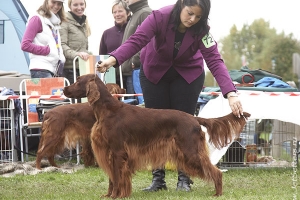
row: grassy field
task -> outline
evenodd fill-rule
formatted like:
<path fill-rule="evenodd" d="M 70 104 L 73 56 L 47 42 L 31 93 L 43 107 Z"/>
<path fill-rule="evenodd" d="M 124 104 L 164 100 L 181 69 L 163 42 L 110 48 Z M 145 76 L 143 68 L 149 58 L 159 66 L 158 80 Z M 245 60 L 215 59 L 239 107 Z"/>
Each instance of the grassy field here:
<path fill-rule="evenodd" d="M 106 194 L 108 186 L 108 177 L 98 168 L 86 168 L 72 174 L 52 173 L 45 173 L 36 175 L 18 176 L 8 178 L 0 177 L 0 200 L 41 200 L 48 199 L 67 200 L 84 199 L 88 200 L 99 199 L 101 195 Z M 248 168 L 243 169 L 230 169 L 223 174 L 223 196 L 216 198 L 219 200 L 228 200 L 232 199 L 243 200 L 269 200 L 277 200 L 300 199 L 300 192 L 299 171 L 291 168 L 270 168 L 272 169 Z M 140 191 L 150 184 L 152 175 L 150 171 L 145 170 L 137 172 L 133 179 L 133 191 L 131 197 L 126 199 L 140 200 L 155 199 L 165 200 L 170 199 L 174 200 L 181 199 L 191 200 L 206 199 L 217 199 L 211 196 L 215 193 L 214 185 L 203 181 L 197 178 L 193 178 L 194 183 L 191 192 L 176 191 L 177 173 L 173 171 L 166 171 L 166 179 L 168 190 L 151 193 Z M 296 183 L 297 189 L 293 188 Z M 297 180 L 293 181 L 296 175 Z"/>

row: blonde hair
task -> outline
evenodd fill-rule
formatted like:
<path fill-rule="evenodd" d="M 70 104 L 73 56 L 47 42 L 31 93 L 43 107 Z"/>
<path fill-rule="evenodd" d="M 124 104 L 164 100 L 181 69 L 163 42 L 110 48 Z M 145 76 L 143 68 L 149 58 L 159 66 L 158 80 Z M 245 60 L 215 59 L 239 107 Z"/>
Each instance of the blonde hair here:
<path fill-rule="evenodd" d="M 89 23 L 87 17 L 86 18 L 85 23 L 86 31 L 86 35 L 88 38 L 91 34 L 91 31 Z M 68 0 L 68 7 L 71 9 L 72 0 Z M 86 7 L 87 3 L 86 5 L 86 0 L 84 0 L 85 5 L 85 9 Z"/>
<path fill-rule="evenodd" d="M 71 6 L 72 0 L 68 0 L 68 6 L 71 10 Z M 84 0 L 85 6 L 86 8 L 86 0 Z"/>
<path fill-rule="evenodd" d="M 49 18 L 51 18 L 51 14 L 52 16 L 50 9 L 49 11 L 48 0 L 44 0 L 44 3 L 38 8 L 37 12 L 44 17 Z M 64 6 L 62 2 L 62 8 L 58 11 L 57 15 L 58 15 L 61 21 L 61 22 L 66 21 L 65 11 L 64 10 Z"/>

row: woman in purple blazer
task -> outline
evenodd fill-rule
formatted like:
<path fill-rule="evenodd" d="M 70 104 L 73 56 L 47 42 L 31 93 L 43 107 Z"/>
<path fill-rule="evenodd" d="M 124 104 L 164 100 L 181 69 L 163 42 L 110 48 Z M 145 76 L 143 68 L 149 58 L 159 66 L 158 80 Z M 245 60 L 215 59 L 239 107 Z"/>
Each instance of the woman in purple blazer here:
<path fill-rule="evenodd" d="M 165 109 L 174 109 L 183 111 L 194 115 L 197 101 L 203 86 L 205 77 L 204 68 L 204 60 L 216 80 L 222 92 L 224 98 L 227 98 L 233 113 L 238 117 L 243 113 L 242 105 L 236 93 L 236 89 L 230 77 L 227 69 L 221 57 L 217 47 L 217 43 L 209 32 L 208 19 L 211 5 L 210 0 L 177 0 L 175 5 L 167 6 L 152 12 L 137 29 L 135 33 L 123 44 L 120 47 L 110 54 L 111 56 L 98 65 L 98 71 L 104 72 L 111 66 L 117 67 L 131 57 L 141 50 L 141 59 L 142 65 L 140 73 L 140 79 L 145 105 L 146 108 Z M 162 189 L 167 189 L 165 179 L 165 172 L 163 168 L 153 170 L 153 177 L 152 184 L 144 191 L 156 191 Z M 179 170 L 178 177 L 177 189 L 182 190 L 189 191 L 192 183 L 190 179 L 183 171 Z"/>

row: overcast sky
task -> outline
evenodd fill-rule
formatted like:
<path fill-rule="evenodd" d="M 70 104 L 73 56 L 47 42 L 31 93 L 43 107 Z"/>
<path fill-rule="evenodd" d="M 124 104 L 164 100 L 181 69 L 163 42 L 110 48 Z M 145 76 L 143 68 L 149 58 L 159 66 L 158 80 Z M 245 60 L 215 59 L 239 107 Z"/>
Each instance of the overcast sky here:
<path fill-rule="evenodd" d="M 211 0 L 212 3 L 209 23 L 211 27 L 211 33 L 217 41 L 221 38 L 229 35 L 229 30 L 234 24 L 240 30 L 244 23 L 249 25 L 256 19 L 262 18 L 270 23 L 270 27 L 276 29 L 279 34 L 283 31 L 287 34 L 291 33 L 300 41 L 300 0 L 221 0 Z M 113 0 L 87 0 L 87 5 L 86 14 L 89 20 L 91 26 L 92 34 L 89 40 L 89 50 L 93 52 L 93 54 L 97 55 L 101 36 L 104 30 L 114 25 L 113 17 L 111 13 L 111 9 Z M 29 14 L 33 14 L 38 7 L 43 3 L 43 0 L 21 0 L 21 1 L 27 10 Z M 148 0 L 149 4 L 152 9 L 158 9 L 161 7 L 168 5 L 175 4 L 177 0 Z M 66 10 L 68 10 L 67 3 L 64 4 Z"/>

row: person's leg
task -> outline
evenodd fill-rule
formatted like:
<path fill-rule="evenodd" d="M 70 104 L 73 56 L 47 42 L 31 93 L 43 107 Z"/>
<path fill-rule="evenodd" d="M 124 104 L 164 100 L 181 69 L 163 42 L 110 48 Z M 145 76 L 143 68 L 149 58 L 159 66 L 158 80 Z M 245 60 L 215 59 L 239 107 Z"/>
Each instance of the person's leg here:
<path fill-rule="evenodd" d="M 158 191 L 164 189 L 162 190 L 167 190 L 167 188 L 165 180 L 165 169 L 163 168 L 159 168 L 157 169 L 153 169 L 152 172 L 152 176 L 153 176 L 151 185 L 148 187 L 143 189 L 143 191 L 148 192 L 153 192 Z"/>
<path fill-rule="evenodd" d="M 194 115 L 198 98 L 202 89 L 204 83 L 205 75 L 204 73 L 194 81 L 192 83 L 188 84 L 181 76 L 174 80 L 170 86 L 171 108 L 172 109 L 180 110 L 190 114 Z M 194 183 L 193 182 L 187 174 L 183 171 L 179 169 L 178 172 L 178 181 L 176 190 L 190 191 L 192 187 L 189 185 Z"/>
<path fill-rule="evenodd" d="M 204 73 L 194 81 L 190 84 L 186 82 L 184 78 L 180 76 L 176 70 L 172 68 L 165 74 L 158 84 L 154 84 L 147 79 L 144 74 L 144 73 L 141 67 L 140 76 L 140 80 L 144 96 L 145 108 L 168 109 L 174 109 L 186 112 L 194 116 L 197 101 L 203 86 L 204 82 L 205 75 Z M 156 191 L 160 189 L 166 189 L 164 178 L 165 178 L 164 173 L 154 174 L 158 171 L 160 172 L 165 170 L 162 169 L 153 170 L 153 177 L 152 184 L 147 188 L 143 191 Z M 177 190 L 181 190 L 190 191 L 190 186 L 193 182 L 183 171 L 179 169 L 178 173 L 178 177 Z"/>
<path fill-rule="evenodd" d="M 30 70 L 31 78 L 52 78 L 53 76 L 54 75 L 50 73 L 52 72 L 45 70 Z"/>
<path fill-rule="evenodd" d="M 64 69 L 63 72 L 63 77 L 64 77 L 69 80 L 70 84 L 70 85 L 74 83 L 76 80 L 74 80 L 74 70 L 72 69 Z M 79 69 L 76 69 L 76 77 L 80 76 L 79 71 Z M 77 103 L 80 103 L 81 101 L 81 99 L 77 99 Z M 72 99 L 72 103 L 75 103 L 75 99 Z"/>
<path fill-rule="evenodd" d="M 176 191 L 177 190 L 187 191 L 187 192 L 191 190 L 191 186 L 189 185 L 193 184 L 193 182 L 188 175 L 184 174 L 186 173 L 181 170 L 178 170 L 178 179 Z"/>
<path fill-rule="evenodd" d="M 202 89 L 204 81 L 205 75 L 204 73 L 191 83 L 187 83 L 184 78 L 181 77 L 174 68 L 171 68 L 163 77 L 157 84 L 152 83 L 146 78 L 141 67 L 140 74 L 140 81 L 144 98 L 145 106 L 146 108 L 165 109 L 173 109 L 183 111 L 192 115 L 194 115 L 198 98 Z"/>
<path fill-rule="evenodd" d="M 129 94 L 135 94 L 133 86 L 133 80 L 132 76 L 126 76 L 126 93 Z M 135 97 L 133 96 L 131 96 L 126 98 L 130 99 L 134 99 Z"/>
<path fill-rule="evenodd" d="M 161 80 L 156 84 L 153 83 L 148 80 L 144 74 L 144 73 L 141 67 L 140 74 L 140 81 L 142 90 L 144 97 L 145 106 L 146 108 L 165 109 L 169 109 L 171 108 L 169 91 L 170 91 L 170 85 L 168 81 L 163 79 Z"/>
<path fill-rule="evenodd" d="M 70 84 L 73 84 L 74 82 L 74 73 L 73 69 L 64 69 L 63 72 L 63 77 L 64 77 L 69 80 Z M 80 76 L 79 75 L 79 70 L 76 70 L 76 77 Z"/>
<path fill-rule="evenodd" d="M 169 85 L 168 83 L 164 81 L 160 81 L 158 84 L 154 84 L 147 79 L 144 74 L 143 70 L 141 68 L 140 73 L 140 81 L 144 98 L 145 107 L 148 108 L 152 108 L 161 109 L 170 108 L 170 101 L 168 93 L 169 89 Z M 144 191 L 150 192 L 157 191 L 162 189 L 166 190 L 167 188 L 165 180 L 165 171 L 164 167 L 160 167 L 162 168 L 152 169 L 152 174 L 153 176 L 151 185 L 143 190 Z"/>
<path fill-rule="evenodd" d="M 139 75 L 140 73 L 140 69 L 134 69 L 132 74 L 133 86 L 135 93 L 138 94 L 142 93 L 142 89 L 141 87 Z M 137 97 L 138 101 L 139 104 L 143 104 L 144 103 L 144 99 L 143 96 L 139 96 Z"/>
<path fill-rule="evenodd" d="M 179 110 L 188 113 L 192 115 L 194 115 L 198 99 L 199 96 L 203 87 L 205 77 L 205 73 L 202 73 L 199 77 L 192 82 L 190 84 L 185 81 L 181 76 L 174 80 L 170 86 L 170 91 L 171 109 Z"/>

